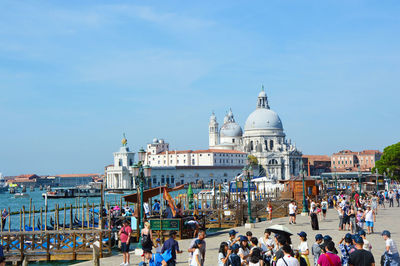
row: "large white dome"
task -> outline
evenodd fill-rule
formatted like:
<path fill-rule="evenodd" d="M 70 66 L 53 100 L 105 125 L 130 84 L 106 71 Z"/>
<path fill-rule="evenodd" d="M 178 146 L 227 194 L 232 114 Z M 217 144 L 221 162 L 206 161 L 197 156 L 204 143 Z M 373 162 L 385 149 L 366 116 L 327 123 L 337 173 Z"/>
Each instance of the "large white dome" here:
<path fill-rule="evenodd" d="M 241 127 L 237 123 L 233 122 L 227 122 L 221 127 L 220 132 L 220 136 L 223 137 L 238 137 L 242 136 L 243 133 Z"/>
<path fill-rule="evenodd" d="M 277 113 L 269 109 L 263 108 L 258 108 L 250 114 L 246 121 L 245 126 L 245 131 L 250 130 L 267 130 L 276 129 L 283 130 L 283 128 L 282 123 Z"/>

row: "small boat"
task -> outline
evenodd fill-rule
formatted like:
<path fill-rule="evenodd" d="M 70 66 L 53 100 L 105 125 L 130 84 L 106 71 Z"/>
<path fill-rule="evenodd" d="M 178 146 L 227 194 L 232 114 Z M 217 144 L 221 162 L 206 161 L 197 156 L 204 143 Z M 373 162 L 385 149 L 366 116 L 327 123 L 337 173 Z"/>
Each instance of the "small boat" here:
<path fill-rule="evenodd" d="M 29 197 L 29 194 L 25 193 L 15 193 L 14 196 L 14 198 L 25 198 Z"/>
<path fill-rule="evenodd" d="M 113 189 L 114 190 L 108 190 L 107 189 L 106 194 L 123 194 L 125 193 L 121 190 L 117 190 Z"/>

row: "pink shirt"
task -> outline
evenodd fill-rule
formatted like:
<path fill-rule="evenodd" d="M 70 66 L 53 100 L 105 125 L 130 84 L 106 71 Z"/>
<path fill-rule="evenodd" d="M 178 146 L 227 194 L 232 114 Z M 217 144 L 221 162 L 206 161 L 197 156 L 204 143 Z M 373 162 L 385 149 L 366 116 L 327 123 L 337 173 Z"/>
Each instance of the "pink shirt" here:
<path fill-rule="evenodd" d="M 120 231 L 119 230 L 120 236 L 120 238 L 121 242 L 126 243 L 130 234 L 131 234 L 132 230 L 130 226 L 128 225 L 129 226 L 122 227 Z"/>
<path fill-rule="evenodd" d="M 318 265 L 325 266 L 339 266 L 343 265 L 341 263 L 340 257 L 338 255 L 331 253 L 324 253 L 326 254 L 321 254 L 318 260 Z M 327 257 L 328 255 L 331 261 L 332 261 L 333 265 L 332 265 Z"/>

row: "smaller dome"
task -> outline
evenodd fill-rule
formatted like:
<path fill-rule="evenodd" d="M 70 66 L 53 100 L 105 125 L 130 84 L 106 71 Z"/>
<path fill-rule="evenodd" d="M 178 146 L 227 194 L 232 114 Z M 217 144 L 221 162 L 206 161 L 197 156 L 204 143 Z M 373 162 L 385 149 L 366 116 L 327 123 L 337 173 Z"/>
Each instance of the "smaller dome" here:
<path fill-rule="evenodd" d="M 223 125 L 220 130 L 220 136 L 223 137 L 241 137 L 243 133 L 241 127 L 237 123 L 233 122 L 228 122 Z"/>
<path fill-rule="evenodd" d="M 153 141 L 154 144 L 158 143 L 158 139 L 156 138 L 154 138 Z"/>
<path fill-rule="evenodd" d="M 159 139 L 158 143 L 159 142 L 161 144 L 165 143 L 164 142 L 164 139 Z"/>
<path fill-rule="evenodd" d="M 267 97 L 266 93 L 263 89 L 259 94 L 258 97 Z"/>

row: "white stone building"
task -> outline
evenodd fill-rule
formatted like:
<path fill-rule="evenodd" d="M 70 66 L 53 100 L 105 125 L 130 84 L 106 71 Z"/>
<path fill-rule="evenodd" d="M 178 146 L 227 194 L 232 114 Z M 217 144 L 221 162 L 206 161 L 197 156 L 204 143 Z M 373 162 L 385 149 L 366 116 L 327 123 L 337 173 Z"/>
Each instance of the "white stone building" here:
<path fill-rule="evenodd" d="M 134 160 L 134 154 L 136 153 L 130 151 L 125 137 L 122 141 L 122 146 L 118 152 L 113 153 L 114 157 L 114 164 L 106 167 L 106 189 L 120 189 L 129 190 L 135 188 L 135 182 L 133 177 L 132 179 Z"/>
<path fill-rule="evenodd" d="M 224 123 L 220 129 L 214 112 L 211 116 L 209 124 L 209 145 L 210 149 L 226 149 L 239 150 L 255 156 L 261 166 L 261 170 L 267 175 L 282 180 L 299 175 L 301 158 L 302 154 L 291 142 L 286 140 L 282 123 L 277 113 L 270 109 L 266 93 L 263 88 L 258 96 L 256 108 L 247 118 L 243 132 L 239 124 L 236 123 L 231 109 L 224 119 Z"/>

